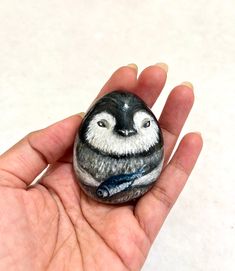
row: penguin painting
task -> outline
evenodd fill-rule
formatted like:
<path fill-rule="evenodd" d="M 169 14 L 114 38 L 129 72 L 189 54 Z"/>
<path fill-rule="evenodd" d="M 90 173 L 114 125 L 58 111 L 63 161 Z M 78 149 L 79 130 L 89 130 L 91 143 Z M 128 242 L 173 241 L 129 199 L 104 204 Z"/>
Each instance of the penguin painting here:
<path fill-rule="evenodd" d="M 139 197 L 148 191 L 154 184 L 161 172 L 164 157 L 162 132 L 154 115 L 144 102 L 137 96 L 131 93 L 124 91 L 113 91 L 99 99 L 89 110 L 85 116 L 75 139 L 73 163 L 76 176 L 81 187 L 86 194 L 99 201 L 113 204 L 127 202 Z"/>

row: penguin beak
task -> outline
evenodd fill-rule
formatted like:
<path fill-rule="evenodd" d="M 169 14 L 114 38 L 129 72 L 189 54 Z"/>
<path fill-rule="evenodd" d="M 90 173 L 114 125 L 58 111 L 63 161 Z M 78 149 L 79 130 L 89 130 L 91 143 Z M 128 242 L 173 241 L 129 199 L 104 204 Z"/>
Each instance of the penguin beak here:
<path fill-rule="evenodd" d="M 128 137 L 136 134 L 138 132 L 134 129 L 118 129 L 117 131 L 118 135 L 122 136 L 123 137 Z"/>

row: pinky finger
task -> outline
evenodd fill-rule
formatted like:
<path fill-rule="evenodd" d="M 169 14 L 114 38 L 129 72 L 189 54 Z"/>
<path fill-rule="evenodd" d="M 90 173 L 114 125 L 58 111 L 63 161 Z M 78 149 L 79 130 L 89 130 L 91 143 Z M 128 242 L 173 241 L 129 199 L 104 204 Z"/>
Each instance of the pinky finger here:
<path fill-rule="evenodd" d="M 145 196 L 141 198 L 136 206 L 135 213 L 137 219 L 147 235 L 152 242 L 159 231 L 169 212 L 171 208 L 177 199 L 185 184 L 196 162 L 201 150 L 203 144 L 202 139 L 200 135 L 196 133 L 190 133 L 185 136 L 180 143 L 178 148 L 175 153 L 168 165 L 164 169 L 156 184 Z"/>

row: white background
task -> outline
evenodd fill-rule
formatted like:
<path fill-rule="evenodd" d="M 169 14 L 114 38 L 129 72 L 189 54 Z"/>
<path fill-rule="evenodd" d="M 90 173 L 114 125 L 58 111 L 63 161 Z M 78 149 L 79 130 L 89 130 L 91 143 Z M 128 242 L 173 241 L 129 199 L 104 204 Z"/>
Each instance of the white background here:
<path fill-rule="evenodd" d="M 148 271 L 159 270 L 196 271 L 235 270 L 235 179 L 233 171 L 235 160 L 234 152 L 235 124 L 235 1 L 203 0 L 155 0 L 104 1 L 84 0 L 1 0 L 0 5 L 0 107 L 1 111 L 0 152 L 5 150 L 30 131 L 41 128 L 67 116 L 86 110 L 92 100 L 112 72 L 120 66 L 135 62 L 141 70 L 148 65 L 158 62 L 166 62 L 169 66 L 168 80 L 165 87 L 164 93 L 154 108 L 154 112 L 158 115 L 166 97 L 172 87 L 187 79 L 194 84 L 196 100 L 195 105 L 184 131 L 200 130 L 204 138 L 204 148 L 200 159 L 187 185 L 161 231 L 152 248 L 143 270 Z"/>

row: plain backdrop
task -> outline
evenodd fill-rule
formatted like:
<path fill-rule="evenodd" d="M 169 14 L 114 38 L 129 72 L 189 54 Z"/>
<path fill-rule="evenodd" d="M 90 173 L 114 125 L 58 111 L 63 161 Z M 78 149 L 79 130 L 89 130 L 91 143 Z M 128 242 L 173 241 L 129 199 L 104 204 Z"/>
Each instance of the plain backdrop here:
<path fill-rule="evenodd" d="M 134 62 L 142 69 L 157 62 L 166 62 L 169 66 L 168 80 L 164 89 L 164 93 L 154 107 L 154 112 L 158 115 L 170 90 L 176 85 L 186 80 L 191 81 L 194 85 L 196 99 L 194 108 L 184 129 L 183 134 L 189 131 L 201 131 L 204 139 L 204 148 L 199 161 L 187 185 L 166 221 L 151 250 L 143 269 L 145 271 L 161 270 L 194 271 L 233 271 L 235 264 L 235 178 L 234 174 L 235 104 L 235 0 L 201 0 L 155 0 L 111 0 L 96 1 L 92 0 L 1 0 L 0 5 L 0 107 L 1 111 L 0 152 L 5 150 L 29 132 L 41 128 L 75 113 L 85 111 L 111 73 L 120 66 Z"/>

